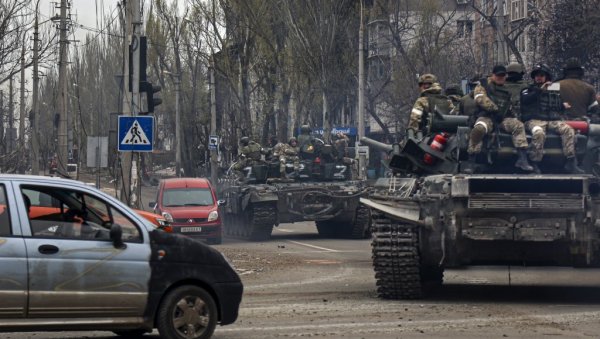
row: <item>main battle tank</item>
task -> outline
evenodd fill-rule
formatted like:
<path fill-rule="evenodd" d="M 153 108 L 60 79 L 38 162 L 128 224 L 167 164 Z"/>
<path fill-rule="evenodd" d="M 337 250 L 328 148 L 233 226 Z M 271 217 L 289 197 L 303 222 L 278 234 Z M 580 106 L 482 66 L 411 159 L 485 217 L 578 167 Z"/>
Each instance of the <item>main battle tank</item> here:
<path fill-rule="evenodd" d="M 428 136 L 421 138 L 409 138 L 400 144 L 386 145 L 364 137 L 361 142 L 377 149 L 389 152 L 390 176 L 378 180 L 369 195 L 360 199 L 362 204 L 371 208 L 372 254 L 378 294 L 381 298 L 396 299 L 411 299 L 423 297 L 428 287 L 442 284 L 444 269 L 476 265 L 532 265 L 586 267 L 600 267 L 600 181 L 598 177 L 600 141 L 600 126 L 583 122 L 569 122 L 577 131 L 577 157 L 587 174 L 577 176 L 561 172 L 565 161 L 559 135 L 547 134 L 544 161 L 540 166 L 544 174 L 515 173 L 514 164 L 516 152 L 512 145 L 510 135 L 495 133 L 488 141 L 476 164 L 467 164 L 466 149 L 469 135 L 468 116 L 430 116 Z M 477 174 L 462 174 L 463 165 L 478 165 Z"/>
<path fill-rule="evenodd" d="M 352 159 L 335 157 L 333 146 L 322 144 L 314 152 L 299 161 L 299 169 L 295 171 L 293 162 L 286 163 L 286 178 L 280 178 L 280 164 L 278 160 L 258 162 L 244 169 L 242 177 L 232 174 L 219 180 L 218 187 L 219 198 L 226 200 L 226 205 L 222 207 L 224 230 L 226 235 L 254 241 L 266 240 L 270 238 L 274 226 L 284 223 L 291 223 L 305 221 L 315 221 L 319 236 L 361 239 L 370 236 L 368 208 L 359 204 L 359 197 L 365 193 L 367 187 L 365 181 L 353 180 L 351 167 Z"/>

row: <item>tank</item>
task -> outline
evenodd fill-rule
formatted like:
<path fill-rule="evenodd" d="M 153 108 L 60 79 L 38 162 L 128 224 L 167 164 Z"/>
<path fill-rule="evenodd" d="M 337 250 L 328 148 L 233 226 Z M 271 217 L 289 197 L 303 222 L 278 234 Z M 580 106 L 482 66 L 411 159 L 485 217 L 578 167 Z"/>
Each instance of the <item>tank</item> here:
<path fill-rule="evenodd" d="M 378 180 L 368 195 L 360 199 L 362 204 L 369 207 L 372 233 L 372 257 L 378 296 L 387 299 L 413 299 L 425 297 L 429 288 L 443 284 L 444 269 L 478 265 L 517 265 L 591 267 L 600 267 L 600 182 L 598 178 L 600 139 L 600 126 L 581 122 L 569 122 L 577 131 L 577 154 L 579 162 L 588 174 L 574 175 L 561 172 L 565 159 L 562 153 L 560 137 L 549 133 L 545 145 L 545 156 L 541 168 L 544 174 L 518 173 L 512 166 L 517 156 L 508 135 L 498 133 L 493 136 L 475 164 L 468 164 L 466 154 L 469 132 L 467 117 L 438 115 L 429 121 L 427 136 L 420 138 L 409 138 L 398 144 L 388 145 L 364 138 L 361 143 L 389 153 L 389 176 Z M 466 165 L 478 165 L 477 174 L 464 174 L 461 169 Z M 433 139 L 442 132 L 447 139 L 442 143 Z"/>
<path fill-rule="evenodd" d="M 322 145 L 316 152 L 299 161 L 299 169 L 295 171 L 293 162 L 286 163 L 286 178 L 280 178 L 280 164 L 278 160 L 258 162 L 244 169 L 241 177 L 231 172 L 224 178 L 218 180 L 218 196 L 227 202 L 221 208 L 225 235 L 252 241 L 262 241 L 270 238 L 273 228 L 283 223 L 291 223 L 305 221 L 314 221 L 320 236 L 326 237 L 360 239 L 370 237 L 368 207 L 360 205 L 360 196 L 366 192 L 367 186 L 364 181 L 353 179 L 352 167 L 353 159 L 336 157 L 330 145 Z"/>

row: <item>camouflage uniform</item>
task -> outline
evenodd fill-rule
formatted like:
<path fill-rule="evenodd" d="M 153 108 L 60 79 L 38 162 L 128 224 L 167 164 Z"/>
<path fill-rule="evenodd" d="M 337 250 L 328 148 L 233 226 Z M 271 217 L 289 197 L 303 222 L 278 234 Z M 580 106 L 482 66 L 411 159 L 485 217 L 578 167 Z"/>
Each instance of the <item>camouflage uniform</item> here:
<path fill-rule="evenodd" d="M 543 157 L 543 150 L 546 137 L 546 130 L 553 131 L 561 136 L 563 152 L 566 158 L 571 158 L 575 157 L 575 133 L 574 129 L 558 118 L 560 114 L 564 109 L 560 95 L 557 91 L 549 91 L 543 88 L 543 83 L 533 83 L 527 88 L 521 91 L 520 95 L 522 108 L 522 115 L 526 128 L 532 134 L 531 147 L 529 151 L 529 158 L 535 162 L 540 162 Z M 550 68 L 546 65 L 541 64 L 534 66 L 530 78 L 535 79 L 536 75 L 545 76 L 544 81 L 552 81 L 552 74 Z"/>
<path fill-rule="evenodd" d="M 451 101 L 447 97 L 442 94 L 442 89 L 439 83 L 433 83 L 430 88 L 424 90 L 416 101 L 411 111 L 408 125 L 408 129 L 411 129 L 415 131 L 419 131 L 424 129 L 423 114 L 427 115 L 433 112 L 433 107 L 437 108 L 440 113 L 445 114 L 449 114 L 454 107 Z"/>
<path fill-rule="evenodd" d="M 299 170 L 299 165 L 298 148 L 292 145 L 292 140 L 296 143 L 295 138 L 291 138 L 289 143 L 278 143 L 273 149 L 273 155 L 279 159 L 280 165 L 280 172 L 282 177 L 284 177 L 286 173 L 286 165 L 288 161 L 293 162 L 295 172 Z"/>
<path fill-rule="evenodd" d="M 460 103 L 461 99 L 464 95 L 462 89 L 459 84 L 451 84 L 445 89 L 444 93 L 451 102 L 454 107 L 450 114 L 457 114 L 458 110 L 457 109 Z"/>
<path fill-rule="evenodd" d="M 499 126 L 505 131 L 512 134 L 512 140 L 515 147 L 519 149 L 523 149 L 528 147 L 524 126 L 522 122 L 511 116 L 510 107 L 510 92 L 505 90 L 491 82 L 487 86 L 491 93 L 482 85 L 478 85 L 474 90 L 474 99 L 481 111 L 473 127 L 469 141 L 468 154 L 478 154 L 481 150 L 483 139 L 486 135 L 492 133 L 494 128 L 493 121 L 500 121 Z M 496 102 L 491 99 L 490 94 L 495 98 Z"/>
<path fill-rule="evenodd" d="M 240 158 L 233 167 L 233 169 L 239 171 L 260 161 L 261 160 L 262 148 L 259 144 L 253 141 L 249 141 L 247 145 L 243 145 L 240 149 Z"/>
<path fill-rule="evenodd" d="M 339 159 L 343 159 L 344 156 L 345 158 L 346 152 L 346 148 L 347 148 L 350 141 L 350 140 L 346 135 L 342 133 L 337 133 L 337 138 L 334 142 L 334 147 L 336 151 L 336 155 Z"/>

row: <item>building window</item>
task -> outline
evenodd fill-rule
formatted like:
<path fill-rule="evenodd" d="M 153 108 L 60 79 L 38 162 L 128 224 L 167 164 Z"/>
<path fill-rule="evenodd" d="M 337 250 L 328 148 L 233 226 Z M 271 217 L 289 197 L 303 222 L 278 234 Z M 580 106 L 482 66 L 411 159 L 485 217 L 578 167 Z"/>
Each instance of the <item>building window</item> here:
<path fill-rule="evenodd" d="M 525 0 L 511 0 L 511 12 L 510 10 L 511 21 L 514 21 L 524 19 L 527 15 L 527 1 Z"/>
<path fill-rule="evenodd" d="M 473 21 L 471 20 L 458 20 L 457 23 L 457 33 L 458 37 L 470 37 L 472 36 L 473 28 Z"/>

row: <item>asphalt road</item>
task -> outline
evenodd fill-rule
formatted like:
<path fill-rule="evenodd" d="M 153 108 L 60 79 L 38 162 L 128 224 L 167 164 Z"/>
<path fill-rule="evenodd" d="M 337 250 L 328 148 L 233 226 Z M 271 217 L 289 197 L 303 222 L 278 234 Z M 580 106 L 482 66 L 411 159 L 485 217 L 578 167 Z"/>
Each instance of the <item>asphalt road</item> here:
<path fill-rule="evenodd" d="M 600 270 L 593 269 L 579 270 L 567 268 L 485 267 L 446 271 L 444 287 L 432 292 L 426 300 L 410 301 L 395 301 L 378 299 L 371 265 L 370 240 L 343 240 L 318 238 L 313 223 L 285 224 L 276 229 L 270 241 L 253 243 L 227 238 L 223 244 L 214 246 L 229 256 L 244 281 L 245 291 L 237 323 L 217 328 L 213 338 L 271 338 L 294 337 L 329 338 L 453 338 L 510 337 L 525 338 L 553 336 L 574 338 L 583 337 L 598 337 L 600 328 Z M 2 333 L 1 338 L 115 338 L 110 332 Z M 152 192 L 144 194 L 148 202 Z M 155 332 L 147 338 L 159 338 Z"/>

